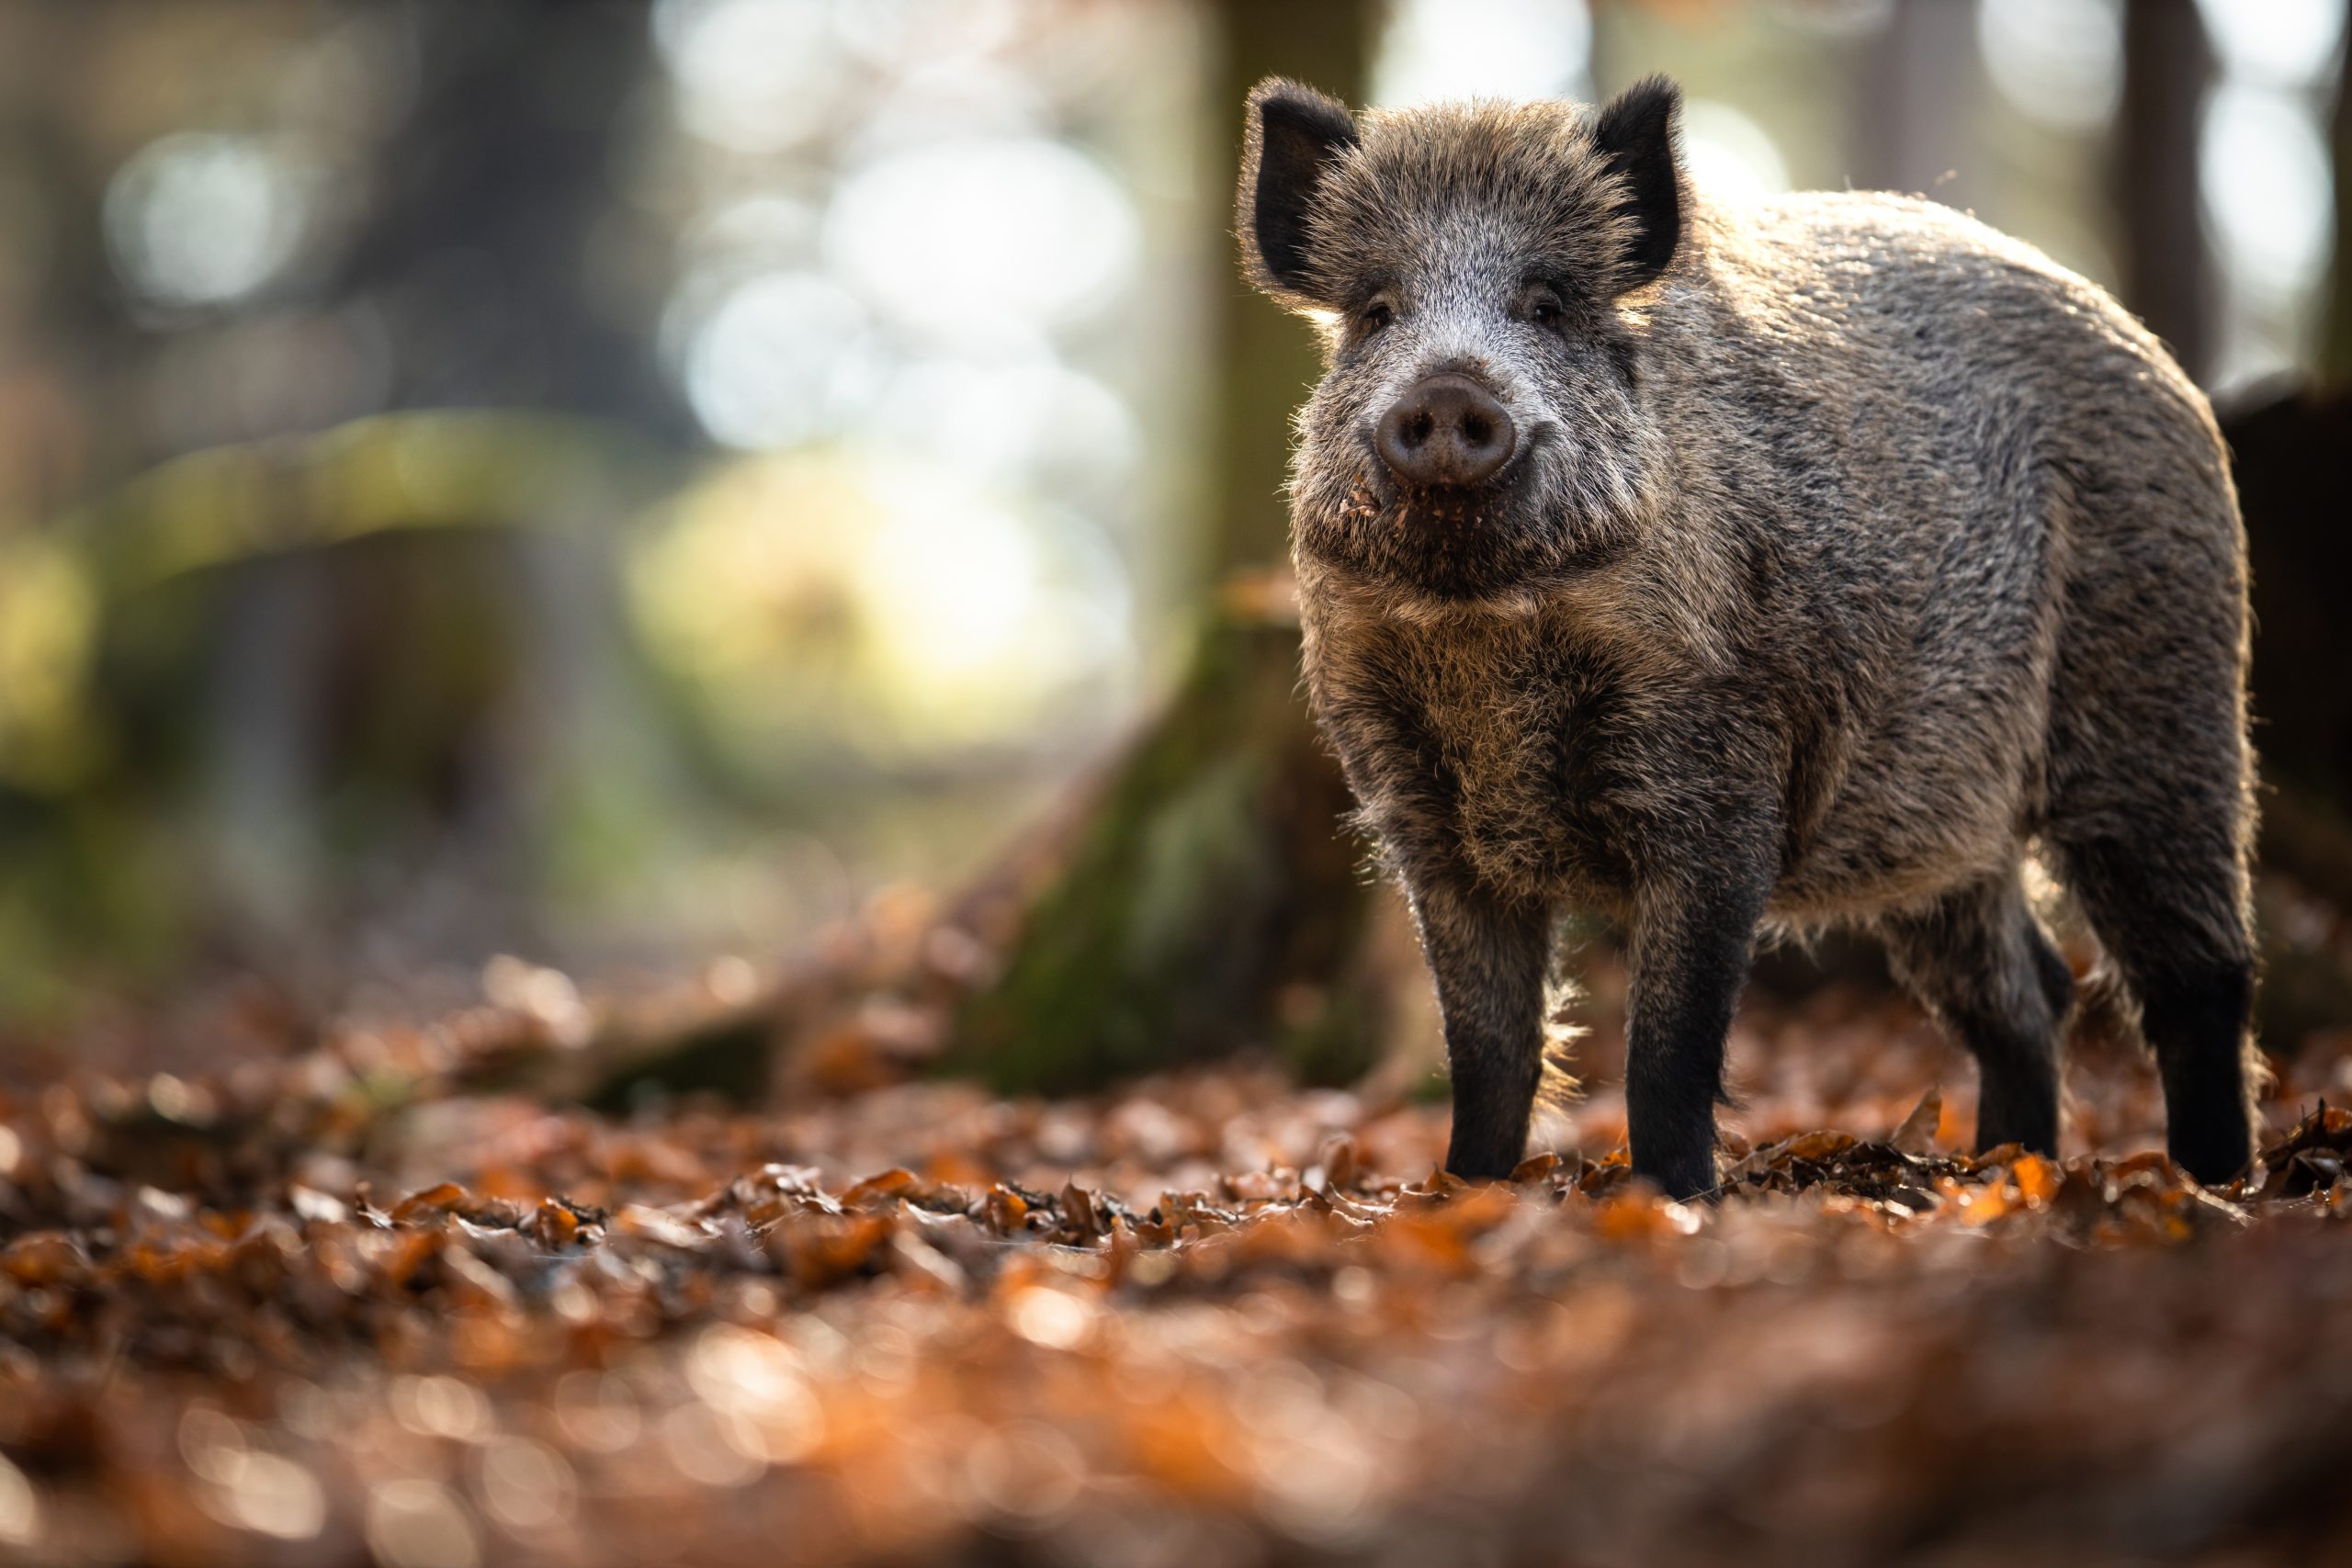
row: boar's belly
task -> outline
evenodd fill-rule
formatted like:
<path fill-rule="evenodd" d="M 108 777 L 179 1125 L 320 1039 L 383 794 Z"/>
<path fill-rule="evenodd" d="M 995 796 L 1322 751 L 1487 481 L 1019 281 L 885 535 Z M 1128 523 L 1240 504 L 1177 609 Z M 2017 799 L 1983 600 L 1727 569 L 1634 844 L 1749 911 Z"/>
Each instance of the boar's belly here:
<path fill-rule="evenodd" d="M 2015 866 L 2038 810 L 2038 711 L 2015 711 L 1998 720 L 1978 708 L 1964 715 L 1928 713 L 1880 736 L 1847 769 L 1835 796 L 1796 848 L 1774 902 L 1789 910 L 1824 917 L 1897 907 Z"/>

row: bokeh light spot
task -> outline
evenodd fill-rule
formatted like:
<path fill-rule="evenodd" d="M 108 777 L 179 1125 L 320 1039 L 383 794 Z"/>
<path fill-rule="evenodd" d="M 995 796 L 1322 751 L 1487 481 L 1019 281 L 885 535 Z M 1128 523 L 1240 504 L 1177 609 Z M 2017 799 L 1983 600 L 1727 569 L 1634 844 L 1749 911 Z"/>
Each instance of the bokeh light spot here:
<path fill-rule="evenodd" d="M 218 305 L 250 296 L 277 276 L 299 251 L 317 173 L 303 160 L 261 138 L 188 132 L 164 137 L 132 156 L 111 180 L 103 204 L 108 248 L 118 269 L 134 289 L 158 302 L 180 306 Z"/>
<path fill-rule="evenodd" d="M 1003 342 L 1007 330 L 1058 326 L 1087 318 L 1114 301 L 1132 272 L 1138 244 L 1136 217 L 1120 186 L 1090 157 L 1052 141 L 1020 138 L 922 147 L 888 156 L 843 180 L 827 219 L 824 251 L 836 275 L 895 322 L 939 341 L 968 344 Z"/>
<path fill-rule="evenodd" d="M 1989 74 L 2001 94 L 2030 118 L 2056 127 L 2086 130 L 2105 125 L 2117 108 L 2122 83 L 2121 0 L 1984 0 L 1978 13 L 1980 43 Z"/>
<path fill-rule="evenodd" d="M 878 373 L 878 350 L 868 336 L 865 313 L 855 299 L 827 278 L 808 272 L 771 272 L 753 276 L 725 295 L 692 332 L 685 349 L 684 379 L 689 400 L 707 431 L 723 444 L 749 449 L 786 447 L 832 433 L 858 404 Z"/>
<path fill-rule="evenodd" d="M 1372 101 L 1389 107 L 1482 96 L 1520 100 L 1590 96 L 1591 19 L 1585 0 L 1403 0 L 1394 6 L 1374 66 Z"/>
<path fill-rule="evenodd" d="M 2251 289 L 2278 296 L 2311 288 L 2327 264 L 2332 243 L 2333 204 L 2328 152 L 2312 116 L 2295 94 L 2264 86 L 2228 85 L 2214 93 L 2207 107 L 2199 148 L 2205 211 L 2228 266 Z"/>
<path fill-rule="evenodd" d="M 653 33 L 678 83 L 680 119 L 695 135 L 738 152 L 771 152 L 789 146 L 822 128 L 832 110 L 833 90 L 842 79 L 831 37 L 831 17 L 822 0 L 657 0 L 652 16 Z"/>
<path fill-rule="evenodd" d="M 1791 188 L 1790 171 L 1775 139 L 1754 118 L 1732 105 L 1715 99 L 1692 99 L 1686 103 L 1682 118 L 1684 163 L 1692 181 L 1701 190 L 1725 199 L 1747 200 L 1784 192 Z"/>
<path fill-rule="evenodd" d="M 476 1528 L 463 1502 L 442 1484 L 420 1478 L 390 1481 L 371 1488 L 367 1515 L 367 1540 L 377 1558 L 390 1568 L 478 1568 L 482 1559 Z"/>
<path fill-rule="evenodd" d="M 2345 17 L 2343 0 L 2199 0 L 2207 31 L 2226 72 L 2284 86 L 2312 84 L 2327 71 L 2342 43 Z"/>

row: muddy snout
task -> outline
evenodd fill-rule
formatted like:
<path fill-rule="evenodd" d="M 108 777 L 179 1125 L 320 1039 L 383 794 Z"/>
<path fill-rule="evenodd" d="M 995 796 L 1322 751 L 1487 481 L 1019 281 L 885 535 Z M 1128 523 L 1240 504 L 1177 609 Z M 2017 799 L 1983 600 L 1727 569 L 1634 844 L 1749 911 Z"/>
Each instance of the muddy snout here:
<path fill-rule="evenodd" d="M 1374 432 L 1375 450 L 1398 479 L 1410 486 L 1463 488 L 1482 484 L 1501 471 L 1515 452 L 1519 433 L 1502 404 L 1474 378 L 1444 371 L 1425 378 L 1408 388 L 1379 419 Z"/>

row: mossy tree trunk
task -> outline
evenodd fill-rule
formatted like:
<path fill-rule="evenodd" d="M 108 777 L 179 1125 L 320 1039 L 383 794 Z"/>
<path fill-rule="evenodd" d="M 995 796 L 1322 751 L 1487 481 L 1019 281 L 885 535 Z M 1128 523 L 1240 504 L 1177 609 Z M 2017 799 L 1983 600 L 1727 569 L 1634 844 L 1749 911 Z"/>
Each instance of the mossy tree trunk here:
<path fill-rule="evenodd" d="M 1027 904 L 1003 977 L 966 1009 L 956 1061 L 1007 1089 L 1062 1090 L 1251 1046 L 1271 1046 L 1308 1077 L 1340 1082 L 1369 1066 L 1376 1029 L 1348 982 L 1370 902 L 1356 847 L 1341 828 L 1347 790 L 1307 725 L 1296 695 L 1297 633 L 1286 621 L 1226 611 L 1206 629 L 1187 677 L 1164 715 L 1133 745 Z"/>
<path fill-rule="evenodd" d="M 1204 618 L 1190 667 L 1165 711 L 1126 752 L 1067 839 L 1052 870 L 1028 897 L 1002 976 L 965 1009 L 953 1061 L 1008 1089 L 1065 1089 L 1242 1048 L 1269 1047 L 1311 1078 L 1343 1081 L 1369 1067 L 1377 1050 L 1379 1002 L 1361 958 L 1375 897 L 1361 868 L 1361 845 L 1341 823 L 1349 797 L 1335 764 L 1315 738 L 1299 694 L 1297 628 L 1274 592 L 1223 592 Z M 1281 497 L 1293 412 L 1320 371 L 1309 333 L 1245 288 L 1236 267 L 1219 288 L 1218 369 L 1212 421 L 1219 468 L 1202 555 L 1213 583 L 1272 567 L 1286 553 L 1287 517 Z M 1280 73 L 1361 102 L 1380 8 L 1367 0 L 1226 0 L 1215 8 L 1222 40 L 1211 109 L 1227 123 L 1219 200 L 1238 167 L 1242 100 L 1258 77 Z"/>

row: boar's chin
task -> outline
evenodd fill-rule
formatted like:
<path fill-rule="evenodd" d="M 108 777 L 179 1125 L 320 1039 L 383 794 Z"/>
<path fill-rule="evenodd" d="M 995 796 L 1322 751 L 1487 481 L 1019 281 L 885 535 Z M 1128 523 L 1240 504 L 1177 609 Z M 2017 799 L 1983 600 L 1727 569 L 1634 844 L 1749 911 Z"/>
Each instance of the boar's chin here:
<path fill-rule="evenodd" d="M 1547 421 L 1532 431 L 1526 449 L 1499 482 L 1469 490 L 1421 490 L 1402 485 L 1369 451 L 1318 440 L 1311 429 L 1298 454 L 1293 482 L 1295 545 L 1301 559 L 1374 587 L 1446 604 L 1523 603 L 1527 594 L 1568 585 L 1620 558 L 1642 532 L 1658 496 L 1659 453 L 1631 433 L 1616 451 L 1569 436 L 1558 424 Z"/>
<path fill-rule="evenodd" d="M 1378 496 L 1361 484 L 1337 507 L 1299 512 L 1297 548 L 1315 563 L 1380 587 L 1412 592 L 1452 603 L 1512 596 L 1587 570 L 1596 562 L 1576 547 L 1566 532 L 1521 496 L 1490 493 L 1408 492 Z"/>

